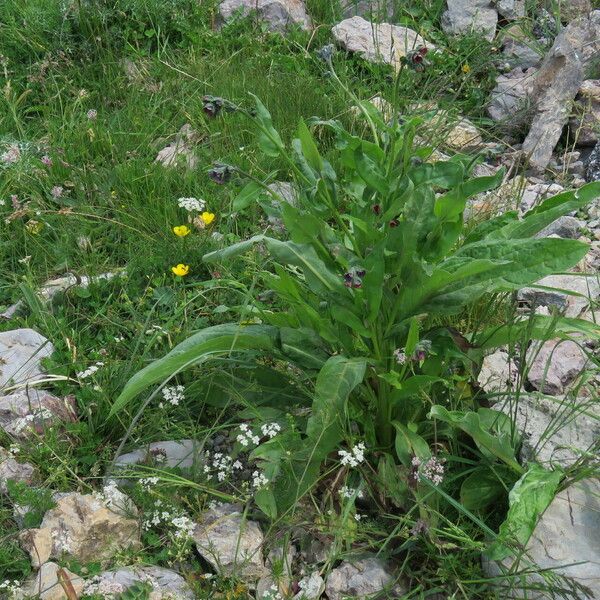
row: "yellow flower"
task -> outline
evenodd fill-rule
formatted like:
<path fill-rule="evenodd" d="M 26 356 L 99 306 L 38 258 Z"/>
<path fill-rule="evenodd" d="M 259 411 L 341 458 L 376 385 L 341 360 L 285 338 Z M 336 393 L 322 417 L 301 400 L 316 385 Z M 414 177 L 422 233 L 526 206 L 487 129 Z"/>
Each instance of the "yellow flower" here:
<path fill-rule="evenodd" d="M 172 272 L 177 276 L 182 277 L 186 276 L 189 272 L 189 265 L 181 264 L 181 263 L 171 268 Z"/>
<path fill-rule="evenodd" d="M 29 233 L 35 235 L 39 234 L 42 230 L 44 226 L 44 224 L 35 220 L 31 219 L 25 224 L 25 227 Z"/>
<path fill-rule="evenodd" d="M 201 219 L 204 221 L 205 225 L 209 225 L 215 218 L 215 214 L 214 213 L 206 212 L 206 211 L 201 214 Z"/>
<path fill-rule="evenodd" d="M 180 225 L 182 226 L 177 226 L 173 227 L 173 232 L 179 237 L 184 237 L 188 235 L 191 231 L 189 227 L 185 225 Z"/>
<path fill-rule="evenodd" d="M 466 74 L 467 74 L 471 71 L 471 67 L 467 64 L 464 64 L 462 67 L 462 72 Z"/>

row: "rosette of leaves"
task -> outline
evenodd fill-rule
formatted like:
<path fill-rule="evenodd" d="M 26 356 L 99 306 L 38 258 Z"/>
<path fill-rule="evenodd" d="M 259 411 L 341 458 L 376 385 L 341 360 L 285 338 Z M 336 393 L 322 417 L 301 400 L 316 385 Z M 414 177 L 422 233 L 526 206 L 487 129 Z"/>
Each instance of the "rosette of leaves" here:
<path fill-rule="evenodd" d="M 144 368 L 129 381 L 112 409 L 115 414 L 149 386 L 166 383 L 175 373 L 219 357 L 259 364 L 292 365 L 300 383 L 295 394 L 287 392 L 280 368 L 281 394 L 268 393 L 271 415 L 284 415 L 292 405 L 307 407 L 298 423 L 255 449 L 254 458 L 261 461 L 271 485 L 257 493 L 256 502 L 271 517 L 288 508 L 315 485 L 330 454 L 358 427 L 389 497 L 401 505 L 412 493 L 406 482 L 413 457 L 429 460 L 434 445 L 468 453 L 470 464 L 474 464 L 464 496 L 480 488 L 477 509 L 493 502 L 526 472 L 517 459 L 519 441 L 509 417 L 480 403 L 471 386 L 484 352 L 523 338 L 567 337 L 575 333 L 598 334 L 596 326 L 585 321 L 537 315 L 460 332 L 455 327 L 477 304 L 534 284 L 543 277 L 569 269 L 584 257 L 588 246 L 578 240 L 534 237 L 557 218 L 580 208 L 600 194 L 600 182 L 551 197 L 520 218 L 513 211 L 466 228 L 464 216 L 470 198 L 499 186 L 504 175 L 471 177 L 472 160 L 462 156 L 436 162 L 426 162 L 433 149 L 413 144 L 418 120 L 387 122 L 370 102 L 359 103 L 370 128 L 365 138 L 347 131 L 338 121 L 311 120 L 310 126 L 333 130 L 337 145 L 326 159 L 321 153 L 308 125 L 300 121 L 295 139 L 288 146 L 275 129 L 266 107 L 255 97 L 256 109 L 246 114 L 257 124 L 261 151 L 288 164 L 298 193 L 294 205 L 276 194 L 265 182 L 252 178 L 234 201 L 234 210 L 241 211 L 256 202 L 285 225 L 285 239 L 262 234 L 204 256 L 207 263 L 224 263 L 261 246 L 262 288 L 276 298 L 275 305 L 256 301 L 253 310 L 263 324 L 228 324 L 205 328 L 174 348 L 169 354 Z"/>

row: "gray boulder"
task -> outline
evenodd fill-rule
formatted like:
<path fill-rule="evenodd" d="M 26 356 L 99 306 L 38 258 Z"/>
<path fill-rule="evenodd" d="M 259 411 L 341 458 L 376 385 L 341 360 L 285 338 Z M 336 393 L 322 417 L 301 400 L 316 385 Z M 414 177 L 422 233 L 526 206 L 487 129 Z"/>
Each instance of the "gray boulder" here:
<path fill-rule="evenodd" d="M 258 523 L 245 519 L 240 506 L 229 504 L 221 504 L 205 512 L 198 523 L 193 535 L 198 552 L 220 574 L 233 575 L 251 584 L 267 574 L 262 555 L 263 535 Z"/>
<path fill-rule="evenodd" d="M 580 220 L 570 216 L 562 216 L 536 234 L 536 238 L 541 238 L 553 236 L 557 236 L 562 238 L 577 239 L 580 237 L 580 231 L 584 224 Z"/>
<path fill-rule="evenodd" d="M 174 570 L 152 565 L 148 566 L 135 565 L 130 567 L 124 567 L 113 570 L 105 571 L 85 582 L 84 592 L 87 596 L 97 594 L 104 597 L 109 591 L 113 594 L 121 594 L 125 592 L 136 583 L 147 583 L 151 585 L 152 589 L 149 595 L 149 600 L 192 600 L 196 597 L 193 591 L 182 576 Z"/>
<path fill-rule="evenodd" d="M 23 463 L 18 462 L 10 452 L 0 447 L 0 493 L 7 493 L 7 485 L 9 481 L 20 482 L 28 484 L 32 482 L 36 471 L 34 466 L 27 462 Z"/>
<path fill-rule="evenodd" d="M 16 439 L 25 439 L 41 435 L 48 427 L 62 423 L 76 421 L 75 398 L 71 396 L 60 398 L 45 391 L 32 388 L 26 388 L 11 394 L 0 397 L 0 428 L 7 434 Z"/>
<path fill-rule="evenodd" d="M 569 127 L 571 134 L 571 138 L 575 140 L 578 146 L 593 146 L 599 141 L 600 125 L 600 80 L 586 80 L 581 85 L 578 92 L 573 109 L 573 114 L 569 122 Z"/>
<path fill-rule="evenodd" d="M 498 19 L 498 13 L 490 0 L 447 0 L 447 9 L 442 16 L 442 27 L 447 34 L 456 34 L 475 33 L 480 35 L 490 41 L 494 40 Z"/>
<path fill-rule="evenodd" d="M 387 590 L 387 598 L 398 597 L 406 590 L 401 590 L 399 586 L 394 586 L 395 579 L 384 562 L 376 557 L 370 557 L 350 562 L 344 562 L 338 567 L 332 570 L 327 578 L 325 591 L 329 600 L 341 600 L 348 598 L 366 599 Z"/>
<path fill-rule="evenodd" d="M 53 345 L 42 335 L 31 329 L 18 329 L 0 333 L 0 391 L 6 386 L 19 384 L 30 383 L 44 377 L 44 373 L 41 364 L 42 359 L 51 356 L 54 350 Z"/>
<path fill-rule="evenodd" d="M 537 71 L 535 67 L 524 68 L 517 67 L 508 73 L 497 77 L 496 86 L 492 92 L 487 111 L 489 115 L 494 121 L 503 123 L 512 130 L 521 125 L 525 120 L 534 83 L 534 77 Z"/>
<path fill-rule="evenodd" d="M 495 6 L 498 13 L 507 20 L 513 20 L 523 18 L 525 15 L 525 0 L 496 0 Z"/>
<path fill-rule="evenodd" d="M 226 22 L 238 15 L 245 16 L 254 12 L 267 26 L 271 31 L 283 32 L 293 25 L 298 26 L 308 31 L 311 27 L 311 22 L 303 0 L 223 0 L 219 6 L 219 14 L 222 21 Z"/>
<path fill-rule="evenodd" d="M 529 132 L 523 143 L 523 152 L 528 156 L 531 167 L 540 170 L 545 169 L 552 157 L 552 153 L 571 114 L 574 99 L 584 80 L 586 70 L 600 50 L 600 11 L 593 11 L 589 16 L 574 20 L 559 34 L 543 62 L 536 76 L 531 96 L 535 101 L 535 111 Z"/>
<path fill-rule="evenodd" d="M 350 52 L 355 52 L 368 61 L 376 63 L 385 63 L 391 65 L 397 70 L 401 67 L 402 63 L 401 59 L 408 53 L 422 45 L 430 49 L 436 48 L 413 30 L 407 27 L 385 23 L 372 23 L 359 16 L 355 16 L 342 21 L 332 28 L 332 34 L 338 45 Z"/>

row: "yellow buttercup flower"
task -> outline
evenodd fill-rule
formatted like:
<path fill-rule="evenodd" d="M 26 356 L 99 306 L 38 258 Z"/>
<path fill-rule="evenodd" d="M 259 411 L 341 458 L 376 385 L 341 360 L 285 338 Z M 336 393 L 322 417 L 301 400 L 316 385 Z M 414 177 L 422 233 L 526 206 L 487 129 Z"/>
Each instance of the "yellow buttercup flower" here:
<path fill-rule="evenodd" d="M 467 64 L 464 64 L 462 67 L 462 72 L 466 74 L 467 74 L 471 71 L 471 67 Z"/>
<path fill-rule="evenodd" d="M 173 227 L 173 232 L 179 237 L 184 237 L 188 235 L 191 231 L 189 227 L 185 225 L 180 225 L 182 226 L 177 226 Z"/>
<path fill-rule="evenodd" d="M 181 264 L 181 263 L 171 268 L 171 270 L 175 275 L 179 277 L 183 277 L 187 275 L 189 273 L 189 269 L 190 269 L 189 265 Z"/>
<path fill-rule="evenodd" d="M 204 221 L 205 225 L 209 225 L 215 218 L 215 214 L 214 213 L 206 212 L 206 211 L 201 214 L 201 219 Z"/>

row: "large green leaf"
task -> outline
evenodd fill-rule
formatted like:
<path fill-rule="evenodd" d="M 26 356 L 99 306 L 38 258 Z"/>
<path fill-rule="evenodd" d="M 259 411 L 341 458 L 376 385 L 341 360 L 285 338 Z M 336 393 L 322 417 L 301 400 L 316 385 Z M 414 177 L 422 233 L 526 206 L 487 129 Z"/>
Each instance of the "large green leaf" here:
<path fill-rule="evenodd" d="M 600 182 L 592 182 L 574 191 L 565 192 L 550 198 L 526 214 L 522 220 L 510 223 L 489 234 L 487 239 L 514 239 L 531 237 L 559 218 L 588 204 L 600 195 Z"/>
<path fill-rule="evenodd" d="M 398 458 L 403 465 L 408 468 L 411 466 L 412 457 L 415 456 L 423 461 L 427 461 L 431 456 L 431 451 L 428 444 L 425 439 L 408 426 L 395 420 L 392 425 L 396 428 L 395 448 Z"/>
<path fill-rule="evenodd" d="M 554 498 L 557 489 L 564 474 L 561 470 L 548 471 L 536 463 L 530 465 L 528 469 L 517 482 L 509 494 L 509 510 L 506 518 L 500 527 L 500 532 L 498 537 L 492 544 L 486 553 L 491 560 L 503 560 L 515 552 L 514 548 L 521 549 L 525 547 L 535 528 L 539 519 Z"/>
<path fill-rule="evenodd" d="M 276 349 L 279 344 L 279 330 L 275 327 L 260 325 L 243 326 L 236 324 L 225 324 L 207 328 L 193 335 L 173 348 L 166 356 L 153 362 L 137 373 L 129 380 L 113 405 L 109 414 L 111 416 L 123 409 L 129 401 L 151 385 L 167 380 L 176 373 L 191 366 L 215 357 L 245 350 L 259 350 L 263 351 Z"/>
<path fill-rule="evenodd" d="M 581 319 L 562 317 L 554 317 L 539 315 L 533 315 L 529 318 L 507 324 L 488 328 L 477 335 L 475 341 L 478 347 L 485 350 L 507 345 L 511 345 L 518 341 L 525 342 L 535 339 L 543 340 L 552 338 L 569 339 L 576 334 L 583 334 L 587 337 L 600 338 L 600 326 L 590 321 Z"/>
<path fill-rule="evenodd" d="M 466 477 L 461 486 L 460 495 L 461 504 L 468 510 L 473 511 L 483 509 L 498 501 L 507 492 L 502 480 L 496 472 L 486 467 L 478 467 Z"/>
<path fill-rule="evenodd" d="M 297 136 L 300 141 L 302 151 L 307 163 L 312 169 L 318 173 L 322 172 L 323 162 L 310 131 L 306 125 L 303 119 L 301 119 L 298 128 Z"/>
<path fill-rule="evenodd" d="M 217 262 L 228 260 L 246 252 L 257 243 L 263 242 L 266 238 L 262 235 L 257 235 L 248 239 L 231 245 L 231 246 L 208 253 L 203 256 L 203 261 L 208 263 Z"/>
<path fill-rule="evenodd" d="M 253 94 L 249 94 L 254 98 L 256 106 L 255 118 L 260 124 L 259 144 L 262 151 L 269 156 L 273 157 L 277 157 L 285 147 L 279 134 L 273 127 L 271 115 L 259 98 Z"/>
<path fill-rule="evenodd" d="M 496 435 L 491 434 L 483 424 L 479 414 L 471 411 L 449 411 L 442 406 L 436 405 L 431 408 L 428 418 L 435 418 L 445 422 L 452 426 L 460 429 L 472 437 L 478 447 L 483 453 L 495 456 L 517 472 L 522 472 L 522 468 L 516 459 L 514 446 L 510 435 L 503 432 Z"/>

